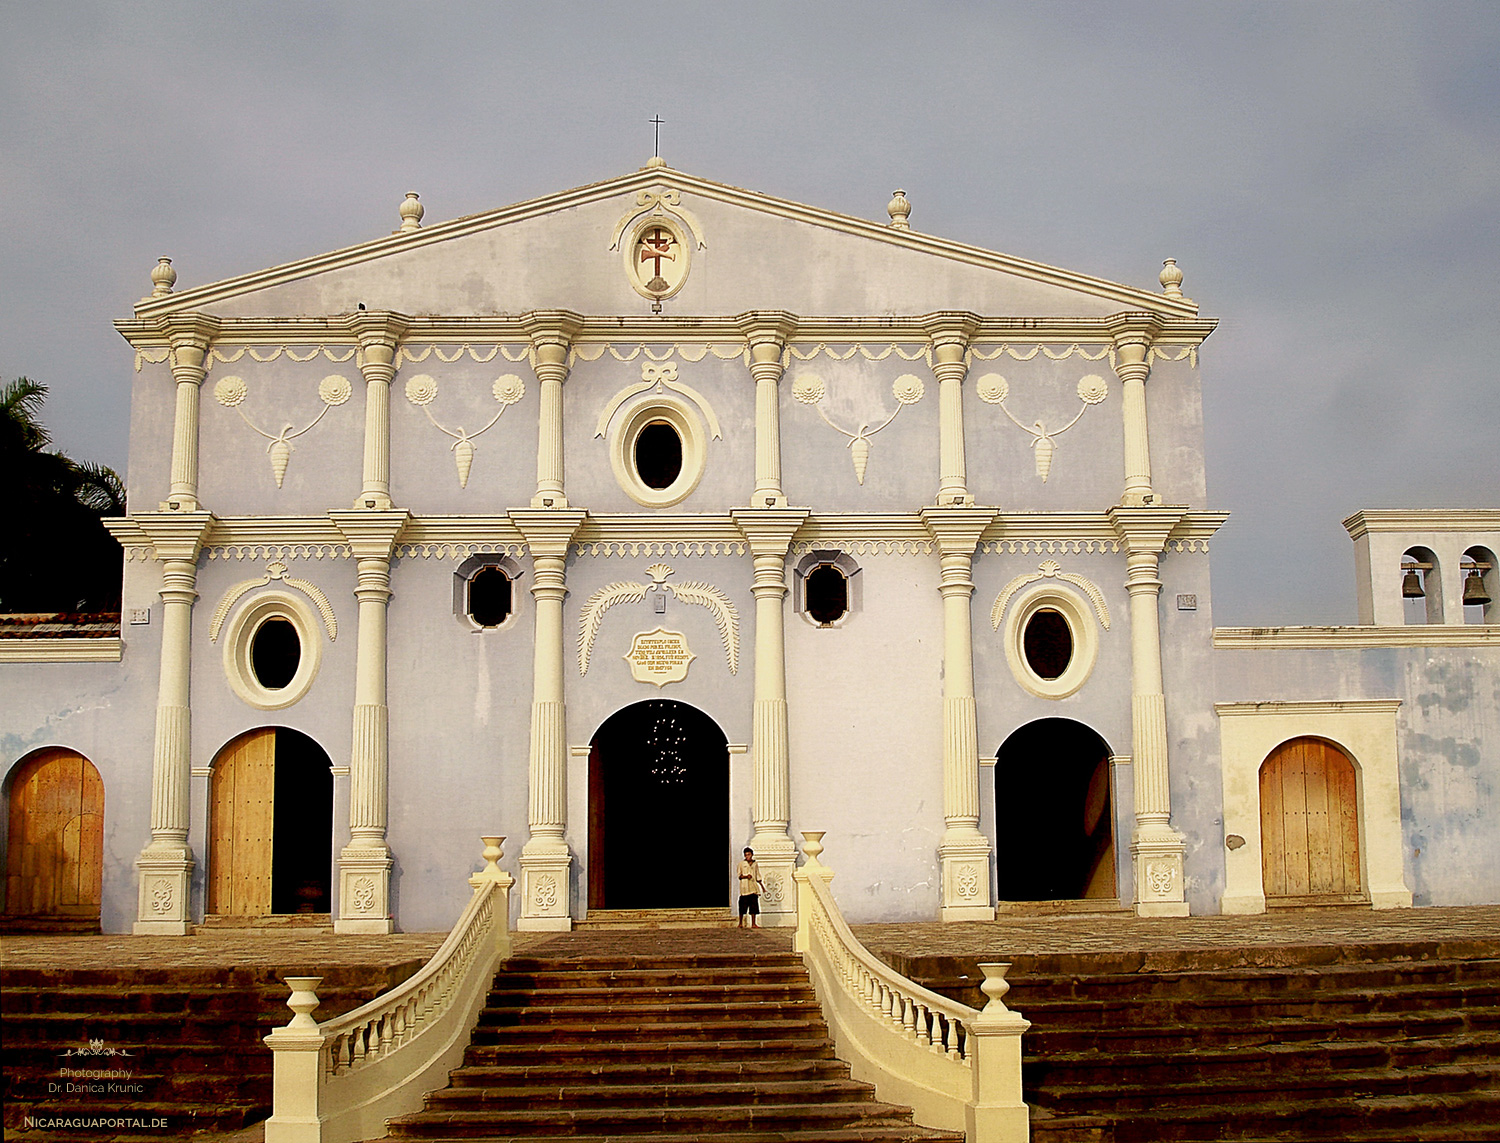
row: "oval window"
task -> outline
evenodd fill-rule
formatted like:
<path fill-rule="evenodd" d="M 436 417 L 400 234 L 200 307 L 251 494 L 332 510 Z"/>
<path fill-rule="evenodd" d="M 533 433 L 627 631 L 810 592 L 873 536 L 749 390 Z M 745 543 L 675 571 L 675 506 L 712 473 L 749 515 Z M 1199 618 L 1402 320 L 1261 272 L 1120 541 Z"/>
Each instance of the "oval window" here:
<path fill-rule="evenodd" d="M 1023 636 L 1023 648 L 1027 664 L 1041 679 L 1052 680 L 1059 678 L 1067 669 L 1073 658 L 1073 639 L 1071 629 L 1065 617 L 1057 610 L 1045 607 L 1035 612 L 1027 622 Z"/>
<path fill-rule="evenodd" d="M 668 488 L 678 479 L 683 467 L 683 450 L 682 441 L 676 429 L 665 421 L 652 421 L 642 428 L 636 438 L 634 450 L 636 470 L 642 482 L 649 488 L 660 490 Z"/>
<path fill-rule="evenodd" d="M 258 627 L 252 639 L 250 652 L 251 666 L 257 681 L 267 690 L 281 690 L 288 686 L 296 675 L 301 661 L 301 642 L 294 624 L 285 619 L 274 617 L 267 620 Z"/>
<path fill-rule="evenodd" d="M 512 608 L 512 585 L 510 577 L 500 568 L 491 566 L 481 569 L 468 583 L 468 612 L 473 621 L 481 627 L 487 628 L 499 626 L 510 615 Z"/>
<path fill-rule="evenodd" d="M 844 617 L 848 610 L 848 581 L 842 571 L 832 564 L 821 564 L 806 576 L 805 590 L 806 612 L 821 625 L 829 625 Z"/>

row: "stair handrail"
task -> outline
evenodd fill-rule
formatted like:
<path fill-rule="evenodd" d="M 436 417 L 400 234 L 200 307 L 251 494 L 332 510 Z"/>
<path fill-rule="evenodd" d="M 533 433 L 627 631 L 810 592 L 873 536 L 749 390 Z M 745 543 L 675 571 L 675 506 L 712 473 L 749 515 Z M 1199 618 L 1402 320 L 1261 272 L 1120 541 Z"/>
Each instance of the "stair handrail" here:
<path fill-rule="evenodd" d="M 515 880 L 498 867 L 504 837 L 484 837 L 485 868 L 469 878 L 474 893 L 444 943 L 414 976 L 356 1009 L 320 1024 L 310 1014 L 319 1005 L 315 990 L 322 977 L 286 977 L 293 1020 L 264 1037 L 274 1062 L 273 1114 L 265 1126 L 265 1143 L 349 1143 L 385 1135 L 387 1118 L 420 1109 L 425 1094 L 446 1084 L 449 1072 L 460 1063 L 474 1025 L 500 964 L 510 955 L 509 892 Z"/>
<path fill-rule="evenodd" d="M 840 1058 L 849 1063 L 855 1079 L 873 1083 L 881 1100 L 912 1106 L 916 1123 L 939 1129 L 966 1132 L 968 1143 L 1028 1143 L 1029 1117 L 1021 1089 L 1021 1035 L 1031 1024 L 1004 1004 L 1006 963 L 981 963 L 987 1004 L 981 1011 L 945 997 L 903 976 L 873 955 L 852 933 L 828 887 L 835 873 L 819 861 L 824 831 L 803 831 L 805 862 L 795 870 L 798 925 L 795 948 L 802 955 Z"/>

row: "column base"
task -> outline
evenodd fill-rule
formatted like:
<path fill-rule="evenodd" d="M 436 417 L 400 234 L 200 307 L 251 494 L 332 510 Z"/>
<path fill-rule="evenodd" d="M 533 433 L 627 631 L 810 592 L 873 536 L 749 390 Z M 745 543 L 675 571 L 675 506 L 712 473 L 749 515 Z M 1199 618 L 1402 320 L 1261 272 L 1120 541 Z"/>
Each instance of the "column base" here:
<path fill-rule="evenodd" d="M 389 904 L 389 883 L 393 860 L 387 847 L 364 847 L 348 846 L 341 851 L 339 859 L 339 914 L 334 921 L 335 934 L 386 934 L 396 931 Z"/>
<path fill-rule="evenodd" d="M 136 863 L 139 874 L 138 915 L 132 931 L 136 935 L 187 935 L 192 928 L 190 915 L 191 881 L 194 864 L 190 850 L 184 845 L 171 844 L 157 845 L 153 843 L 143 850 Z"/>
<path fill-rule="evenodd" d="M 522 894 L 521 912 L 517 922 L 517 929 L 527 931 L 569 931 L 573 927 L 570 912 L 570 881 L 571 853 L 561 840 L 532 838 L 525 846 L 519 859 Z"/>
<path fill-rule="evenodd" d="M 783 833 L 757 833 L 748 844 L 754 851 L 764 885 L 760 898 L 760 912 L 759 923 L 764 927 L 795 927 L 797 923 L 796 889 L 792 874 L 796 866 L 796 848 L 790 837 Z"/>
<path fill-rule="evenodd" d="M 991 848 L 988 840 L 976 830 L 960 832 L 952 831 L 939 846 L 942 892 L 939 919 L 944 922 L 994 920 L 995 912 L 989 896 L 990 883 L 989 864 Z"/>
<path fill-rule="evenodd" d="M 1135 894 L 1135 911 L 1138 916 L 1188 916 L 1189 912 L 1184 893 L 1183 857 L 1185 846 L 1183 836 L 1168 825 L 1152 823 L 1138 828 L 1131 849 L 1134 866 Z"/>

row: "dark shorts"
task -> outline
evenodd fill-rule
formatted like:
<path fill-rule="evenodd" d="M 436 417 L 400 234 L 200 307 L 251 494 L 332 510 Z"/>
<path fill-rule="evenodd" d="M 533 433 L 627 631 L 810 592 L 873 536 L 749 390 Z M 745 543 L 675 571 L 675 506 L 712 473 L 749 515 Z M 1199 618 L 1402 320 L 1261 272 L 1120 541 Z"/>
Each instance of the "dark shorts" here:
<path fill-rule="evenodd" d="M 742 917 L 748 914 L 752 916 L 759 916 L 759 894 L 742 894 L 739 898 L 739 913 Z"/>

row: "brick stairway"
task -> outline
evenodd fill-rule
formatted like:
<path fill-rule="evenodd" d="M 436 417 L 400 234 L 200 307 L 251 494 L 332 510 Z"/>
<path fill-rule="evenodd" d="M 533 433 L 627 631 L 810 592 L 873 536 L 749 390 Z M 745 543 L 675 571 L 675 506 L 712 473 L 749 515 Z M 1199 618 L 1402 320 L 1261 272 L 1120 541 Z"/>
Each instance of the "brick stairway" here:
<path fill-rule="evenodd" d="M 575 933 L 511 960 L 497 977 L 461 1068 L 452 1073 L 450 1087 L 430 1094 L 422 1111 L 391 1121 L 391 1139 L 506 1141 L 558 1137 L 577 1143 L 625 1139 L 644 1143 L 712 1139 L 719 1143 L 896 1143 L 923 1139 L 962 1143 L 963 1136 L 913 1126 L 910 1110 L 876 1102 L 870 1085 L 851 1081 L 848 1066 L 838 1061 L 802 962 L 775 937 L 704 930 L 621 935 L 610 949 L 609 934 Z"/>
<path fill-rule="evenodd" d="M 59 1139 L 97 1143 L 117 1138 L 140 1142 L 198 1132 L 235 1130 L 270 1115 L 272 1058 L 260 1039 L 288 1018 L 282 972 L 267 968 L 177 967 L 170 968 L 60 969 L 6 967 L 0 980 L 5 1137 L 37 1141 Z M 352 966 L 324 971 L 319 1017 L 346 1012 L 409 976 L 422 962 L 415 960 L 396 966 Z M 24 1131 L 27 1115 L 36 1117 L 113 1121 L 118 1127 Z M 128 1074 L 91 1078 L 68 1073 L 77 1071 Z"/>
<path fill-rule="evenodd" d="M 1024 1044 L 1023 1076 L 1035 1143 L 1127 1143 L 1178 1140 L 1492 1140 L 1500 1138 L 1500 960 L 1491 941 L 1468 949 L 1436 945 L 1271 949 L 1255 965 L 1243 951 L 1016 957 L 1007 1001 L 1033 1022 Z M 977 1005 L 977 960 L 895 958 L 898 967 L 947 995 Z"/>

